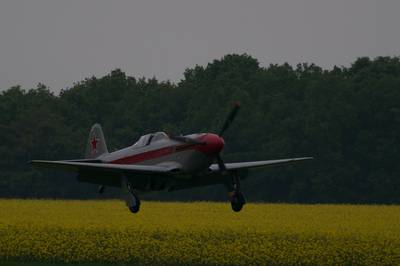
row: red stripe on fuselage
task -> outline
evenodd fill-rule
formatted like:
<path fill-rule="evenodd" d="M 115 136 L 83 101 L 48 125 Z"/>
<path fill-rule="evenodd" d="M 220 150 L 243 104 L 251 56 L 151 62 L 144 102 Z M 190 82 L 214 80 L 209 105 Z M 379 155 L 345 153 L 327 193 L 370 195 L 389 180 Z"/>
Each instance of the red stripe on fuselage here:
<path fill-rule="evenodd" d="M 197 139 L 200 140 L 206 139 L 207 143 L 206 145 L 198 144 L 188 143 L 181 145 L 174 146 L 170 146 L 155 150 L 145 152 L 138 154 L 136 154 L 118 159 L 110 162 L 110 163 L 121 164 L 132 164 L 149 160 L 172 154 L 176 152 L 180 152 L 188 150 L 196 150 L 208 156 L 214 156 L 222 149 L 223 145 L 223 140 L 219 136 L 212 134 L 206 134 Z"/>
<path fill-rule="evenodd" d="M 197 145 L 191 144 L 183 144 L 185 145 L 175 146 L 171 146 L 159 149 L 141 153 L 121 158 L 110 162 L 110 163 L 119 164 L 132 164 L 149 160 L 172 154 L 175 152 L 179 152 L 189 150 L 196 150 Z"/>
<path fill-rule="evenodd" d="M 110 162 L 110 163 L 121 164 L 132 164 L 140 162 L 157 158 L 171 154 L 174 152 L 174 146 L 170 146 L 168 147 L 167 147 L 138 154 L 133 155 L 126 157 L 121 158 Z"/>

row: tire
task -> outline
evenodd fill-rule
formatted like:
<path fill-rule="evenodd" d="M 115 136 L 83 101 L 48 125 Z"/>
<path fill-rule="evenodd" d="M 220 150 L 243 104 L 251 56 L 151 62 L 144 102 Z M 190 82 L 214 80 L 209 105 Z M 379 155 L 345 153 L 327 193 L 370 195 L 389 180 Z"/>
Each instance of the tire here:
<path fill-rule="evenodd" d="M 233 211 L 236 212 L 238 212 L 242 210 L 243 206 L 243 204 L 239 203 L 235 203 L 231 202 L 231 206 Z"/>
<path fill-rule="evenodd" d="M 139 212 L 140 208 L 140 205 L 137 205 L 129 207 L 129 209 L 132 213 L 136 213 Z"/>
<path fill-rule="evenodd" d="M 242 210 L 244 203 L 245 205 L 245 200 L 243 195 L 240 191 L 236 191 L 234 195 L 231 200 L 231 205 L 232 209 L 234 212 L 238 212 Z"/>
<path fill-rule="evenodd" d="M 133 196 L 135 204 L 134 205 L 128 206 L 130 211 L 133 213 L 135 213 L 139 212 L 140 208 L 140 200 L 136 195 L 132 194 L 131 195 L 132 198 Z"/>

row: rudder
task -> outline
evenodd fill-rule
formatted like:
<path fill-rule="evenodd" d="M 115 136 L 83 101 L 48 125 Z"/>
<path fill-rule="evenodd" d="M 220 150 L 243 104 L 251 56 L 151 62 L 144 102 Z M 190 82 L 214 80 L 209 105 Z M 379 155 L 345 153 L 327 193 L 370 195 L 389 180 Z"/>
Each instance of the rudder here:
<path fill-rule="evenodd" d="M 94 124 L 91 129 L 90 131 L 85 154 L 85 158 L 88 159 L 96 158 L 103 154 L 108 153 L 108 149 L 107 148 L 106 143 L 102 129 L 100 125 L 101 124 Z"/>

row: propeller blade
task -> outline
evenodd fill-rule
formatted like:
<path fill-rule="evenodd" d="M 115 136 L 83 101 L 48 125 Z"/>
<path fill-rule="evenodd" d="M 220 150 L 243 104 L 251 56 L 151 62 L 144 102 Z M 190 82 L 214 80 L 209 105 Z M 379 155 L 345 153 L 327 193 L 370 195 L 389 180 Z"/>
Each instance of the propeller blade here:
<path fill-rule="evenodd" d="M 218 135 L 221 136 L 224 134 L 224 133 L 230 126 L 237 114 L 240 108 L 240 103 L 238 102 L 236 102 L 233 108 L 229 114 L 225 122 Z"/>
<path fill-rule="evenodd" d="M 182 136 L 170 136 L 170 139 L 181 142 L 191 144 L 204 145 L 207 143 L 205 142 L 200 140 L 194 139 L 188 137 Z"/>
<path fill-rule="evenodd" d="M 219 167 L 219 169 L 222 173 L 226 172 L 226 167 L 219 153 L 216 158 L 217 159 L 217 163 Z"/>

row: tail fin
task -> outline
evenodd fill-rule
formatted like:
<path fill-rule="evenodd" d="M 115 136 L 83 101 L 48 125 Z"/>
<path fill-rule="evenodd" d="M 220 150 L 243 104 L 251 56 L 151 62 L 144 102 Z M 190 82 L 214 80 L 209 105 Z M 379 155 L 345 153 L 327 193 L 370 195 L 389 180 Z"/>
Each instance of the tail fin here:
<path fill-rule="evenodd" d="M 108 153 L 108 151 L 103 133 L 102 129 L 100 125 L 101 124 L 94 124 L 91 129 L 89 135 L 89 137 L 86 148 L 85 158 L 89 159 L 96 158 L 103 154 Z"/>

